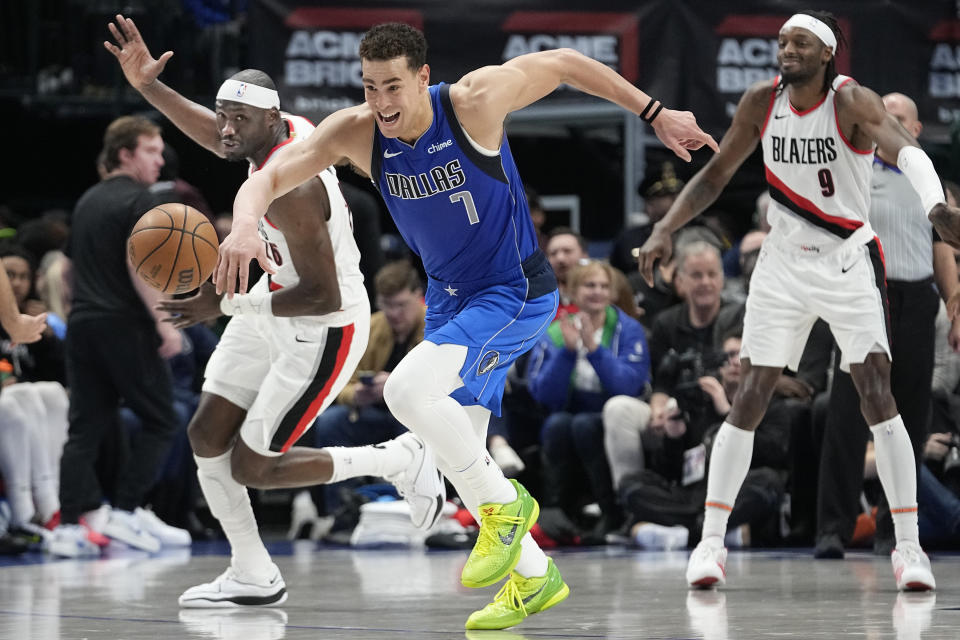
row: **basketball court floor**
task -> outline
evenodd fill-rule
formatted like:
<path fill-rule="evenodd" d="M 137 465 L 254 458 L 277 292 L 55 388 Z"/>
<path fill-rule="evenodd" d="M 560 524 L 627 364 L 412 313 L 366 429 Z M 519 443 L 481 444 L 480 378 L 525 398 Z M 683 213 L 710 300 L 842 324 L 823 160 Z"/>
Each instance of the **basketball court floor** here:
<path fill-rule="evenodd" d="M 184 588 L 211 579 L 225 568 L 230 555 L 222 543 L 195 544 L 193 549 L 153 556 L 127 550 L 114 550 L 99 560 L 47 560 L 37 553 L 0 565 L 0 638 L 7 640 L 153 639 L 158 638 L 245 640 L 313 639 L 434 640 L 453 638 L 488 640 L 537 640 L 578 638 L 747 640 L 759 638 L 935 640 L 960 638 L 960 555 L 934 555 L 933 565 L 940 589 L 934 594 L 897 594 L 888 560 L 865 553 L 849 554 L 844 561 L 814 561 L 808 551 L 732 552 L 728 564 L 728 586 L 720 591 L 687 591 L 682 578 L 686 560 L 685 552 L 642 552 L 615 547 L 552 553 L 572 590 L 568 601 L 505 632 L 463 631 L 465 617 L 494 597 L 496 587 L 476 591 L 459 586 L 458 577 L 466 553 L 411 550 L 364 550 L 324 547 L 305 541 L 271 545 L 291 596 L 281 608 L 250 610 L 180 610 L 176 598 Z"/>

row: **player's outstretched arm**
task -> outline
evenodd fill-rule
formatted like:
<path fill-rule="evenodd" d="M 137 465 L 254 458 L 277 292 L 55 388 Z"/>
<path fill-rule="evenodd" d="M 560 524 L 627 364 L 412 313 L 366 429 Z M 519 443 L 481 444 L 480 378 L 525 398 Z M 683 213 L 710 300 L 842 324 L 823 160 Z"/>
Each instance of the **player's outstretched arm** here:
<path fill-rule="evenodd" d="M 217 293 L 232 297 L 234 293 L 247 293 L 249 260 L 255 259 L 267 273 L 276 272 L 267 258 L 266 249 L 258 234 L 258 223 L 273 201 L 287 193 L 341 159 L 346 158 L 369 175 L 374 122 L 372 114 L 366 104 L 338 111 L 324 119 L 303 143 L 287 146 L 280 150 L 264 168 L 252 174 L 241 186 L 235 198 L 231 231 L 221 244 L 214 276 Z"/>
<path fill-rule="evenodd" d="M 955 248 L 960 248 L 960 209 L 947 205 L 941 182 L 929 157 L 919 147 L 918 143 L 900 124 L 894 117 L 886 112 L 881 99 L 876 93 L 866 87 L 854 86 L 838 92 L 838 105 L 841 123 L 851 120 L 868 137 L 874 141 L 885 157 L 896 158 L 898 167 L 908 179 L 921 199 L 923 209 L 943 241 Z"/>
<path fill-rule="evenodd" d="M 649 119 L 660 104 L 607 66 L 572 49 L 558 49 L 519 56 L 499 66 L 485 67 L 467 74 L 450 90 L 457 107 L 458 116 L 466 116 L 468 121 L 463 124 L 470 130 L 470 120 L 474 120 L 481 131 L 497 131 L 508 113 L 525 107 L 548 95 L 562 84 L 567 84 L 587 93 L 607 99 L 636 114 L 644 113 Z M 691 161 L 689 152 L 705 145 L 717 151 L 719 146 L 712 137 L 700 129 L 692 113 L 663 108 L 652 122 L 654 130 L 663 143 L 685 161 Z"/>
<path fill-rule="evenodd" d="M 656 223 L 650 237 L 640 249 L 639 266 L 642 276 L 653 287 L 653 268 L 657 260 L 668 261 L 672 254 L 671 234 L 686 224 L 714 202 L 736 171 L 757 146 L 769 104 L 771 82 L 756 83 L 742 96 L 731 125 L 720 143 L 719 150 L 708 162 L 685 186 L 662 220 Z"/>
<path fill-rule="evenodd" d="M 164 114 L 175 126 L 200 145 L 221 157 L 225 157 L 217 128 L 216 116 L 211 110 L 191 101 L 161 82 L 158 78 L 173 55 L 173 51 L 166 51 L 157 59 L 153 58 L 133 20 L 118 14 L 115 19 L 117 24 L 107 23 L 116 44 L 105 41 L 104 46 L 118 61 L 129 84 L 140 93 L 152 105 Z"/>

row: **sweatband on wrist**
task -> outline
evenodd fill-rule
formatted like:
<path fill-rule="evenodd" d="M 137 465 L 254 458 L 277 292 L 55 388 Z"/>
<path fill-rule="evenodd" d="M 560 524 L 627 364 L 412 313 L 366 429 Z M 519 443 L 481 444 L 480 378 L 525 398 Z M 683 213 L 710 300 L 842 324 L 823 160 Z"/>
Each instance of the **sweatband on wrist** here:
<path fill-rule="evenodd" d="M 924 151 L 917 147 L 909 145 L 903 147 L 897 155 L 897 166 L 908 179 L 916 192 L 920 197 L 924 213 L 928 214 L 935 205 L 946 202 L 941 182 L 930 159 Z"/>
<path fill-rule="evenodd" d="M 663 104 L 652 98 L 650 100 L 639 115 L 640 119 L 649 124 L 651 124 L 663 108 Z M 651 108 L 655 103 L 658 105 L 649 116 L 647 115 Z"/>
<path fill-rule="evenodd" d="M 224 294 L 220 301 L 220 308 L 222 313 L 227 316 L 244 315 L 253 315 L 272 316 L 272 294 L 263 292 L 235 295 L 231 298 Z"/>
<path fill-rule="evenodd" d="M 219 88 L 216 98 L 218 100 L 238 102 L 262 109 L 279 108 L 280 104 L 279 95 L 277 91 L 246 82 L 239 81 L 234 79 L 226 79 Z"/>
<path fill-rule="evenodd" d="M 785 22 L 780 31 L 797 27 L 805 29 L 811 32 L 827 46 L 831 48 L 835 53 L 837 43 L 836 36 L 833 31 L 827 24 L 815 17 L 807 14 L 794 14 Z"/>

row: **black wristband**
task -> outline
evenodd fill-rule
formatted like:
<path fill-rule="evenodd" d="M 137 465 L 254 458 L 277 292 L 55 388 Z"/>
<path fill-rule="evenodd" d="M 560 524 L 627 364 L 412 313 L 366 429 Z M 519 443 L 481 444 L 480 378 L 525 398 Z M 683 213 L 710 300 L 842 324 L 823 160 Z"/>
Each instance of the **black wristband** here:
<path fill-rule="evenodd" d="M 661 102 L 656 109 L 652 114 L 646 121 L 648 124 L 652 124 L 652 123 L 659 114 L 663 108 L 663 104 Z"/>
<path fill-rule="evenodd" d="M 656 100 L 651 97 L 649 101 L 643 110 L 639 115 L 639 118 L 647 123 L 646 114 L 650 111 L 651 107 L 655 104 Z"/>

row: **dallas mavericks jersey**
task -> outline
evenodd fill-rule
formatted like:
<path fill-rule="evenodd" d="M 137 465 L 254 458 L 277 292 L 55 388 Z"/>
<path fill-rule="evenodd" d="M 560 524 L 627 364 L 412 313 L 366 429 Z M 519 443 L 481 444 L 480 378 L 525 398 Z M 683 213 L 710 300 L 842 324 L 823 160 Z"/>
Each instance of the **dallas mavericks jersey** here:
<path fill-rule="evenodd" d="M 322 315 L 323 323 L 335 326 L 351 322 L 356 313 L 366 310 L 368 302 L 362 274 L 359 267 L 360 254 L 353 235 L 351 215 L 342 193 L 334 170 L 331 166 L 316 175 L 323 182 L 330 205 L 330 217 L 326 225 L 334 252 L 334 257 L 341 296 L 341 309 L 336 312 Z M 264 216 L 259 223 L 260 234 L 267 246 L 267 253 L 277 272 L 269 277 L 269 289 L 273 291 L 298 284 L 299 278 L 283 233 L 270 221 L 268 216 Z M 284 113 L 282 117 L 288 126 L 290 137 L 272 149 L 260 168 L 251 164 L 249 171 L 251 175 L 271 161 L 280 147 L 304 141 L 315 128 L 306 118 Z"/>
<path fill-rule="evenodd" d="M 504 134 L 499 152 L 484 150 L 471 140 L 457 120 L 449 95 L 449 85 L 441 84 L 428 87 L 434 115 L 431 125 L 412 145 L 397 139 L 383 137 L 375 125 L 372 164 L 372 176 L 401 234 L 410 248 L 422 258 L 427 275 L 439 282 L 470 282 L 500 276 L 500 282 L 520 278 L 520 264 L 538 250 L 538 243 L 517 169 Z"/>
<path fill-rule="evenodd" d="M 766 178 L 772 200 L 767 216 L 773 233 L 790 242 L 800 245 L 830 245 L 847 238 L 863 226 L 869 232 L 868 218 L 873 149 L 855 149 L 840 130 L 835 103 L 836 92 L 852 78 L 838 75 L 821 102 L 800 113 L 790 104 L 788 90 L 776 91 L 780 78 L 776 77 L 761 138 Z"/>

